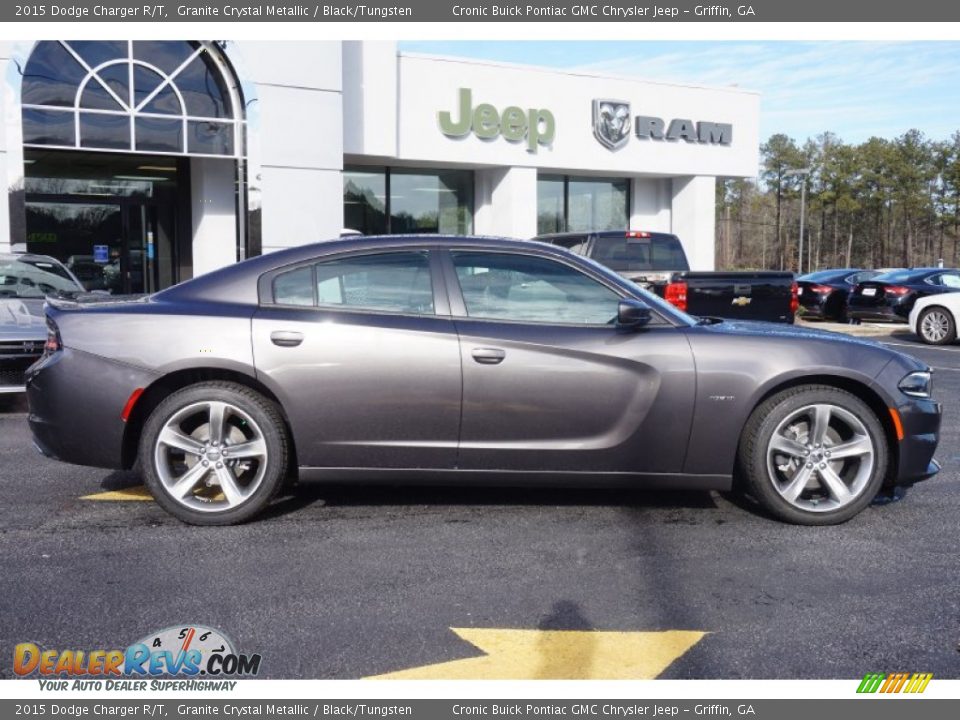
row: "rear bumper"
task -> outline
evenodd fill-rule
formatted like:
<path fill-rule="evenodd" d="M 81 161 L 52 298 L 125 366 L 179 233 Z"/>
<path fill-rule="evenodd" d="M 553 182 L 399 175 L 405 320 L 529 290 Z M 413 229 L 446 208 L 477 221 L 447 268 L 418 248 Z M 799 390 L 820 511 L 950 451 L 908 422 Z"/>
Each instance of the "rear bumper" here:
<path fill-rule="evenodd" d="M 808 318 L 821 319 L 826 317 L 825 305 L 820 303 L 807 305 L 801 302 L 799 309 L 800 317 Z"/>
<path fill-rule="evenodd" d="M 148 386 L 155 378 L 150 373 L 89 354 L 66 348 L 42 360 L 27 371 L 26 386 L 29 409 L 28 421 L 36 448 L 46 456 L 73 464 L 116 469 L 123 468 L 123 444 L 126 425 L 120 417 L 128 398 L 136 388 Z"/>
<path fill-rule="evenodd" d="M 849 305 L 847 309 L 847 314 L 849 318 L 872 321 L 879 321 L 903 323 L 907 323 L 909 314 L 909 309 L 905 307 L 884 305 L 878 306 L 865 306 Z"/>

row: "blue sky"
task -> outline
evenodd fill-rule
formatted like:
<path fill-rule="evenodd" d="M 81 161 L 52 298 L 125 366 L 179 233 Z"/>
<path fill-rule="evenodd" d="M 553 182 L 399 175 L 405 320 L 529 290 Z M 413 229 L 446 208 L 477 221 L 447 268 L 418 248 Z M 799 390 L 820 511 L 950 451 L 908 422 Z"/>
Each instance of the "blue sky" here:
<path fill-rule="evenodd" d="M 860 142 L 872 136 L 892 138 L 916 127 L 932 139 L 946 139 L 960 128 L 960 42 L 707 42 L 620 42 L 429 42 L 401 42 L 401 50 L 494 60 L 499 61 L 719 86 L 736 85 L 761 92 L 761 138 L 783 131 L 799 142 L 829 129 L 848 142 Z"/>

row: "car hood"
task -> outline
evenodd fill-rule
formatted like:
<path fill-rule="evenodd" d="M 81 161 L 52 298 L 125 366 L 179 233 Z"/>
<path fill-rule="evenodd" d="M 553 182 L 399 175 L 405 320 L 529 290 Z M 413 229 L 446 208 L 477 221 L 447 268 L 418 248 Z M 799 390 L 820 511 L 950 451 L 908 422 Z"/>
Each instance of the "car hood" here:
<path fill-rule="evenodd" d="M 44 340 L 47 334 L 43 298 L 31 298 L 19 299 L 0 299 L 0 340 L 10 341 L 23 340 Z"/>
<path fill-rule="evenodd" d="M 762 336 L 805 339 L 817 338 L 845 342 L 873 347 L 884 347 L 876 341 L 858 337 L 854 337 L 838 332 L 781 323 L 738 320 L 723 320 L 704 326 L 715 332 L 754 336 Z"/>

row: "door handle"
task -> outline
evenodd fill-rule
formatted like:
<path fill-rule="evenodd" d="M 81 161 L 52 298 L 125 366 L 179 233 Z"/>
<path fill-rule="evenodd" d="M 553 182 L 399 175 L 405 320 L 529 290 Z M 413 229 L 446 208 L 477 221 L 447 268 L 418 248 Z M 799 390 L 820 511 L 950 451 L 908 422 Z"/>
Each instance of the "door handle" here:
<path fill-rule="evenodd" d="M 271 342 L 280 347 L 294 347 L 300 345 L 304 338 L 302 333 L 294 331 L 273 331 L 270 335 Z"/>
<path fill-rule="evenodd" d="M 484 364 L 500 364 L 504 359 L 506 354 L 504 350 L 496 348 L 486 348 L 482 347 L 472 349 L 472 356 L 477 363 Z"/>

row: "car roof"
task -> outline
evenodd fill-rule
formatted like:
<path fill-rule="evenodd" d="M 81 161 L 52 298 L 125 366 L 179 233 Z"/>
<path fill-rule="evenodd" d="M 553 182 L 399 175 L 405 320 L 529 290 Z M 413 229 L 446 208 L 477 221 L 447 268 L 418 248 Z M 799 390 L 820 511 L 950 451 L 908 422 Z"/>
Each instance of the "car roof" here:
<path fill-rule="evenodd" d="M 334 254 L 344 252 L 411 247 L 439 248 L 472 247 L 489 249 L 520 250 L 535 248 L 542 252 L 568 257 L 566 250 L 554 245 L 537 241 L 478 235 L 465 236 L 426 234 L 396 234 L 372 236 L 352 236 L 296 246 L 260 255 L 200 276 L 157 293 L 158 298 L 179 299 L 196 298 L 222 301 L 233 298 L 240 302 L 256 302 L 256 298 L 249 295 L 256 284 L 252 280 L 269 271 Z"/>
<path fill-rule="evenodd" d="M 0 253 L 0 260 L 6 261 L 19 260 L 36 260 L 61 264 L 59 260 L 51 256 L 32 253 Z"/>
<path fill-rule="evenodd" d="M 621 237 L 629 233 L 646 234 L 650 236 L 658 236 L 677 237 L 672 233 L 661 231 L 623 229 L 621 230 L 587 231 L 575 232 L 563 232 L 538 234 L 534 239 L 541 238 L 571 238 L 588 236 L 599 237 Z"/>

